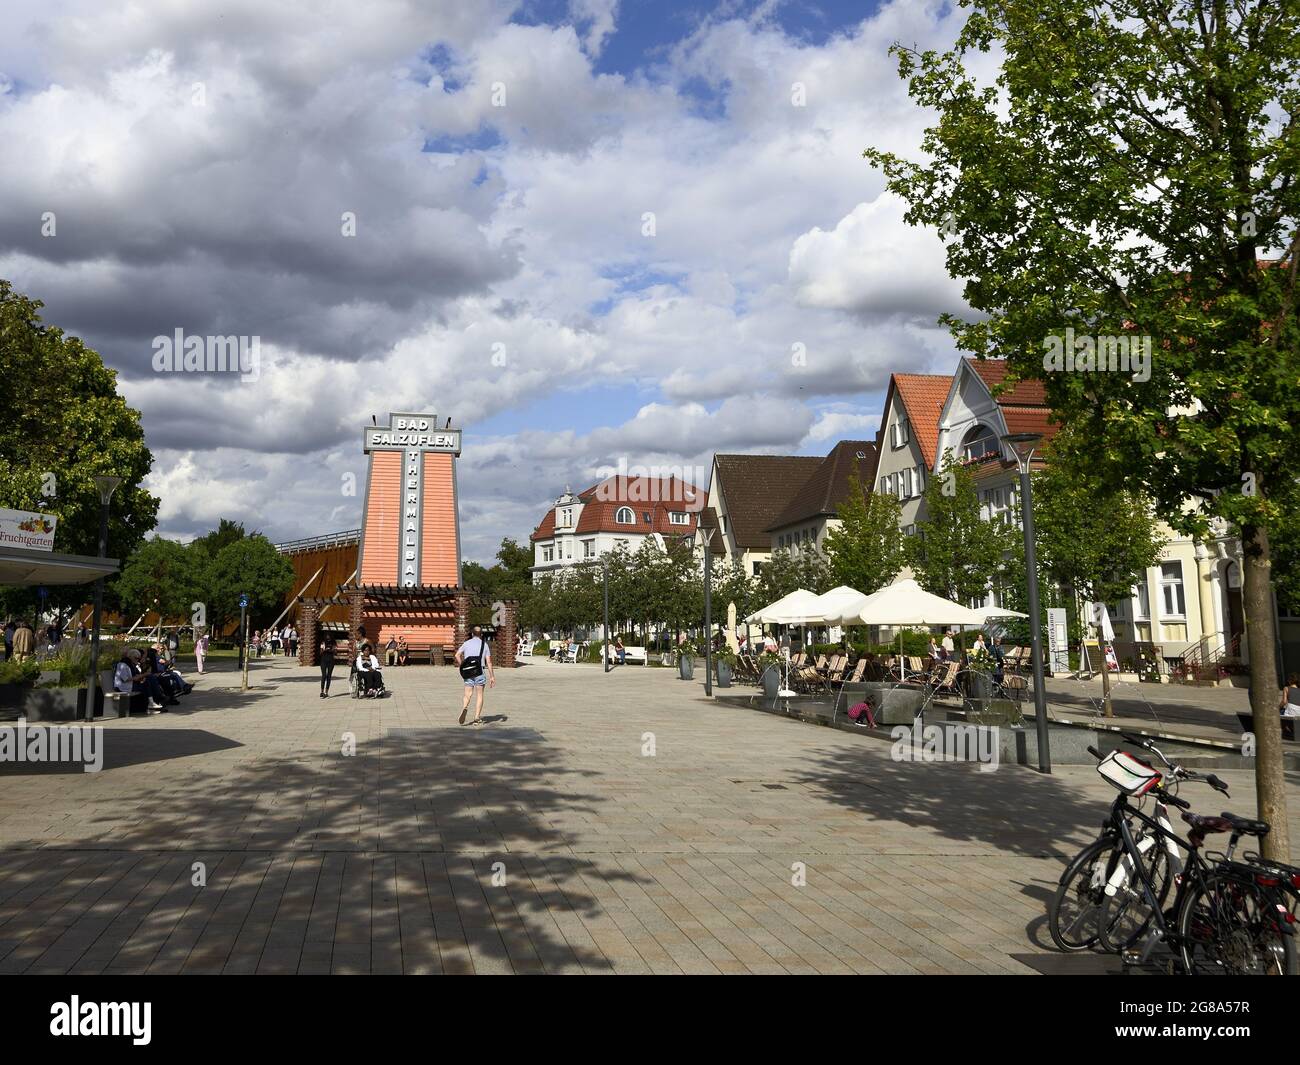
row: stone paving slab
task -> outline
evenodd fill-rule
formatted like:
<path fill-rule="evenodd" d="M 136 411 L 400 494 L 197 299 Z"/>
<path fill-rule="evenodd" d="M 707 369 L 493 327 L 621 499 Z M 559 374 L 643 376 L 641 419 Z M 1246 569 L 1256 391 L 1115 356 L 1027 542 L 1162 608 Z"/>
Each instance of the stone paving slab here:
<path fill-rule="evenodd" d="M 172 713 L 104 725 L 108 768 L 99 773 L 0 770 L 0 972 L 311 973 L 977 973 L 1051 972 L 1067 965 L 1047 945 L 1043 911 L 1066 858 L 1094 834 L 1112 794 L 1089 767 L 1063 767 L 1050 778 L 1010 765 L 991 773 L 963 763 L 894 763 L 887 743 L 705 700 L 701 688 L 665 670 L 529 664 L 499 675 L 483 726 L 458 726 L 460 684 L 454 670 L 420 667 L 388 671 L 394 697 L 384 700 L 318 699 L 316 674 L 282 658 L 255 662 L 248 694 L 218 676 Z M 1234 798 L 1205 806 L 1254 809 L 1249 773 L 1226 773 Z"/>

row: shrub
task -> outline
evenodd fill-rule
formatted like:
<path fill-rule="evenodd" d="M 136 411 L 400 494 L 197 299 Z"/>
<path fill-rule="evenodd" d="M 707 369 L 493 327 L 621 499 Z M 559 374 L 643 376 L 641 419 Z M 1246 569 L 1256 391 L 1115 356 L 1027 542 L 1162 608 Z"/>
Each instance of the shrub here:
<path fill-rule="evenodd" d="M 37 679 L 42 668 L 40 663 L 34 658 L 29 658 L 21 662 L 15 658 L 0 664 L 0 684 L 33 684 Z"/>
<path fill-rule="evenodd" d="M 546 639 L 539 639 L 533 645 L 533 652 L 534 656 L 548 656 L 550 649 L 550 641 Z"/>

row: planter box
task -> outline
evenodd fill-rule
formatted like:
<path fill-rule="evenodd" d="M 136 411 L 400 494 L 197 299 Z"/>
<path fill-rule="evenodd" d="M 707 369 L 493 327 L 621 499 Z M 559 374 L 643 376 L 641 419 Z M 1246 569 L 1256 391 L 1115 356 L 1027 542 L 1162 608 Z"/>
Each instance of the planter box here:
<path fill-rule="evenodd" d="M 733 672 L 731 667 L 727 662 L 719 661 L 716 666 L 717 681 L 717 685 L 722 688 L 727 688 L 731 687 Z"/>
<path fill-rule="evenodd" d="M 920 711 L 923 700 L 923 694 L 918 688 L 902 687 L 884 682 L 867 682 L 860 687 L 866 698 L 876 709 L 874 716 L 881 725 L 911 724 Z"/>
<path fill-rule="evenodd" d="M 979 725 L 993 725 L 1006 726 L 1018 724 L 1024 719 L 1020 707 L 1013 699 L 973 699 L 966 718 L 969 723 Z"/>
<path fill-rule="evenodd" d="M 9 683 L 0 685 L 0 708 L 9 709 L 22 709 L 25 705 L 27 694 L 33 690 L 32 684 L 23 684 Z"/>

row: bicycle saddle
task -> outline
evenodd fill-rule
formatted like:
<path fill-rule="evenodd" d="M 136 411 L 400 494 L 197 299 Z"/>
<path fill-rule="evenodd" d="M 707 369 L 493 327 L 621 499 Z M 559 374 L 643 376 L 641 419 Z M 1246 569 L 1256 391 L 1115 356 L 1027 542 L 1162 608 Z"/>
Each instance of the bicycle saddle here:
<path fill-rule="evenodd" d="M 1225 810 L 1220 816 L 1231 824 L 1233 831 L 1243 835 L 1249 835 L 1262 837 L 1268 834 L 1270 830 L 1270 826 L 1267 822 L 1241 817 Z"/>
<path fill-rule="evenodd" d="M 1197 835 L 1204 836 L 1213 833 L 1233 832 L 1240 835 L 1265 836 L 1271 827 L 1265 822 L 1243 818 L 1229 812 L 1223 812 L 1218 816 L 1202 815 L 1184 811 L 1181 816 Z"/>

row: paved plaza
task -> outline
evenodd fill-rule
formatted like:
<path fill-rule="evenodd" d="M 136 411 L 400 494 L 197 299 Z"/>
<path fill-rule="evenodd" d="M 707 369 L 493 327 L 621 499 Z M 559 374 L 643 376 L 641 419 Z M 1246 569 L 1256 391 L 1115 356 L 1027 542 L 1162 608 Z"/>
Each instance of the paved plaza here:
<path fill-rule="evenodd" d="M 349 699 L 343 669 L 330 700 L 319 700 L 317 674 L 283 658 L 254 662 L 249 693 L 240 693 L 233 671 L 208 676 L 176 712 L 105 725 L 106 766 L 97 774 L 66 765 L 0 766 L 0 972 L 300 973 L 928 973 L 1097 971 L 1102 959 L 1062 959 L 1048 945 L 1043 912 L 1066 857 L 1095 833 L 1113 794 L 1089 766 L 1062 767 L 1050 778 L 1009 765 L 987 773 L 972 764 L 895 762 L 887 742 L 707 701 L 700 686 L 665 670 L 628 666 L 604 676 L 599 668 L 536 661 L 500 675 L 482 727 L 458 727 L 459 679 L 452 668 L 388 669 L 395 696 L 383 701 Z M 1185 788 L 1199 810 L 1255 809 L 1250 774 L 1227 771 L 1231 801 Z M 1293 779 L 1291 838 L 1300 840 L 1300 783 Z"/>

